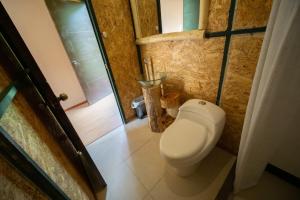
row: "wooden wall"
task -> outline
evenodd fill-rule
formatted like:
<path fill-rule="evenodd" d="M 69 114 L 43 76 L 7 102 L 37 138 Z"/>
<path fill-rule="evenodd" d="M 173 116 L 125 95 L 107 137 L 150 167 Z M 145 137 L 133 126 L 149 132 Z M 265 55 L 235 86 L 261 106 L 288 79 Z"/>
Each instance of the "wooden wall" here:
<path fill-rule="evenodd" d="M 43 200 L 47 200 L 48 198 L 47 196 L 34 185 L 29 181 L 18 171 L 6 160 L 0 155 L 0 195 L 1 193 L 0 199 L 6 200 L 10 199 L 25 200 L 32 200 L 36 199 Z"/>
<path fill-rule="evenodd" d="M 235 153 L 237 153 L 246 110 L 251 88 L 252 82 L 254 75 L 263 39 L 264 33 L 258 33 L 251 35 L 236 35 L 231 38 L 231 45 L 229 50 L 228 61 L 226 69 L 227 69 L 224 81 L 223 86 L 221 97 L 220 106 L 225 110 L 226 114 L 226 123 L 222 137 L 219 144 L 223 147 Z"/>
<path fill-rule="evenodd" d="M 136 80 L 140 78 L 139 61 L 138 63 L 137 49 L 135 43 L 135 39 L 133 22 L 131 17 L 130 4 L 128 0 L 113 0 L 115 1 L 107 0 L 92 0 L 92 3 L 97 21 L 101 31 L 107 33 L 107 37 L 103 38 L 105 47 L 110 65 L 120 97 L 122 106 L 124 110 L 126 119 L 132 119 L 135 115 L 131 107 L 131 101 L 135 98 L 141 95 L 141 89 Z"/>
<path fill-rule="evenodd" d="M 222 31 L 226 30 L 228 22 L 228 13 L 230 5 L 231 0 L 210 0 L 209 12 L 208 21 L 207 31 L 212 32 Z"/>
<path fill-rule="evenodd" d="M 238 2 L 235 14 L 235 19 L 233 25 L 233 29 L 241 29 L 258 27 L 262 27 L 267 25 L 267 23 L 271 8 L 272 4 L 272 0 L 238 0 Z"/>
<path fill-rule="evenodd" d="M 86 183 L 78 173 L 55 140 L 48 131 L 40 119 L 32 109 L 26 100 L 20 92 L 18 92 L 12 103 L 8 108 L 0 120 L 0 126 L 6 130 L 10 135 L 25 151 L 47 174 L 71 199 L 85 200 L 90 199 L 94 199 L 93 194 Z M 15 174 L 14 170 L 10 167 L 6 167 L 0 166 L 0 179 L 4 180 L 12 186 L 7 189 L 12 192 L 14 189 L 22 195 L 30 197 L 31 195 L 42 196 L 44 195 L 38 193 L 32 194 L 25 192 L 31 188 L 33 188 L 25 180 L 24 178 L 20 178 L 20 176 Z M 0 66 L 0 91 L 2 91 L 11 81 L 4 71 L 2 66 Z M 0 165 L 5 162 L 1 157 L 0 159 Z"/>
<path fill-rule="evenodd" d="M 175 41 L 171 41 L 149 44 L 141 46 L 142 57 L 152 57 L 155 70 L 160 71 L 165 71 L 168 76 L 168 83 L 171 83 L 182 92 L 184 99 L 193 98 L 201 98 L 215 103 L 219 86 L 221 66 L 223 55 L 225 37 L 216 37 L 214 38 L 206 39 Z M 221 75 L 224 81 L 221 85 L 221 92 L 220 105 L 225 111 L 227 115 L 227 119 L 224 131 L 221 139 L 219 145 L 233 153 L 237 153 L 245 114 L 253 78 L 263 39 L 263 33 L 234 35 L 231 39 L 227 63 L 225 67 L 225 73 Z M 253 1 L 247 0 L 239 0 L 235 9 L 233 24 L 233 29 L 240 29 L 266 26 L 271 8 L 272 0 L 257 0 Z M 227 29 L 230 0 L 211 0 L 209 11 L 208 24 L 208 32 L 224 31 Z"/>
<path fill-rule="evenodd" d="M 155 0 L 137 0 L 137 6 L 138 14 L 140 22 L 139 21 L 141 32 L 141 37 L 145 37 L 157 34 L 159 34 L 158 27 L 157 3 L 157 1 Z"/>
<path fill-rule="evenodd" d="M 222 62 L 224 38 L 219 38 L 200 40 L 188 40 L 154 43 L 141 46 L 141 49 L 143 57 L 152 57 L 154 69 L 156 73 L 166 73 L 167 77 L 166 86 L 167 91 L 175 89 L 180 91 L 182 95 L 182 100 L 184 101 L 190 98 L 202 98 L 215 103 L 217 93 L 220 70 L 220 66 Z"/>

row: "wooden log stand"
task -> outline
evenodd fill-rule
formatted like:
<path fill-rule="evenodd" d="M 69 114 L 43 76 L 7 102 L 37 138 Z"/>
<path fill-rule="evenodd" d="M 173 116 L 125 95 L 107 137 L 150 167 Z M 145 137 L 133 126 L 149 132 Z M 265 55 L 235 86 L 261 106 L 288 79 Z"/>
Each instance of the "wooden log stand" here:
<path fill-rule="evenodd" d="M 161 95 L 161 89 L 160 85 L 154 85 L 156 86 L 146 87 L 142 87 L 143 94 L 145 102 L 147 112 L 148 116 L 148 122 L 150 127 L 153 132 L 161 132 L 165 129 L 164 128 L 162 121 L 162 114 L 163 110 L 162 110 L 160 101 Z"/>
<path fill-rule="evenodd" d="M 169 115 L 174 118 L 176 118 L 177 115 L 180 102 L 180 93 L 178 92 L 170 92 L 161 97 L 160 101 L 161 103 L 161 107 L 165 109 L 166 109 L 168 115 Z"/>

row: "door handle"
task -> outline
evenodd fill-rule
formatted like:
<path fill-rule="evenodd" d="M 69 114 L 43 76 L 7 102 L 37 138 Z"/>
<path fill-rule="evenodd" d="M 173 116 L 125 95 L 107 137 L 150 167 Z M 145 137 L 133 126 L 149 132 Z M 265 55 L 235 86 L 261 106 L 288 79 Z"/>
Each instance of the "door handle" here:
<path fill-rule="evenodd" d="M 66 101 L 68 99 L 68 95 L 64 93 L 62 93 L 56 98 L 60 101 Z"/>
<path fill-rule="evenodd" d="M 76 60 L 72 60 L 71 63 L 77 66 L 78 65 L 81 63 Z"/>

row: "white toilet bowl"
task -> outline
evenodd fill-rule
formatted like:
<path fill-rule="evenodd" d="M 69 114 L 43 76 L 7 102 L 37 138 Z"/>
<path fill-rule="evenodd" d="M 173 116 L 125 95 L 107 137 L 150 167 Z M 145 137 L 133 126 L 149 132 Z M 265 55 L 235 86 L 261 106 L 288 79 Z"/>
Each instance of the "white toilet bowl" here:
<path fill-rule="evenodd" d="M 160 151 L 161 155 L 167 162 L 180 176 L 187 176 L 193 173 L 197 168 L 201 160 L 208 155 L 208 154 L 215 146 L 220 137 L 224 127 L 225 121 L 225 113 L 221 108 L 216 105 L 206 101 L 197 99 L 187 100 L 179 109 L 179 112 L 175 121 L 164 132 L 160 140 Z"/>

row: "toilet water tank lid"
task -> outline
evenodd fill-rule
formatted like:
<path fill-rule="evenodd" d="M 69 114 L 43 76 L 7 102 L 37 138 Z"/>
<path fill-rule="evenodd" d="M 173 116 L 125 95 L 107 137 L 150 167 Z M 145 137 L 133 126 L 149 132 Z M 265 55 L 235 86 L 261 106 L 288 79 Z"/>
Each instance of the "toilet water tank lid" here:
<path fill-rule="evenodd" d="M 191 121 L 186 119 L 180 119 L 175 122 L 166 129 L 162 136 L 160 143 L 160 149 L 163 154 L 168 157 L 174 159 L 183 159 L 194 155 L 200 152 L 205 145 L 207 137 L 207 131 L 206 127 L 200 124 Z"/>

